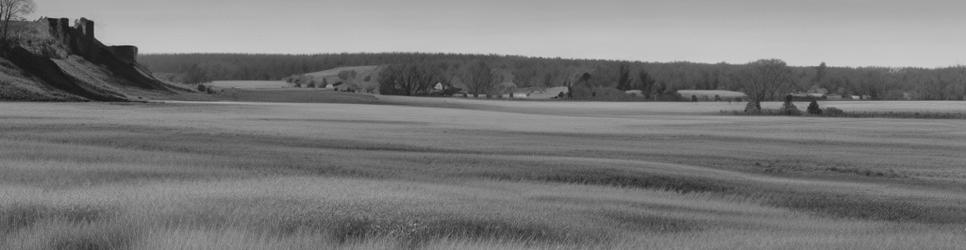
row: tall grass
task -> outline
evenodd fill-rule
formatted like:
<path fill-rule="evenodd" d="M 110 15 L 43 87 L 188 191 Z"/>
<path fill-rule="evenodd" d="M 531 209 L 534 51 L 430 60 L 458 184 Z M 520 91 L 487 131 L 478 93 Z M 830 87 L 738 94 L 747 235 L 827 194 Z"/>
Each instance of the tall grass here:
<path fill-rule="evenodd" d="M 622 249 L 931 248 L 954 248 L 966 243 L 959 235 L 965 230 L 966 174 L 962 169 L 965 132 L 957 121 L 873 121 L 843 118 L 841 123 L 791 123 L 785 118 L 657 115 L 663 121 L 613 114 L 605 119 L 563 115 L 528 115 L 483 111 L 360 105 L 200 105 L 11 104 L 0 112 L 0 249 Z"/>

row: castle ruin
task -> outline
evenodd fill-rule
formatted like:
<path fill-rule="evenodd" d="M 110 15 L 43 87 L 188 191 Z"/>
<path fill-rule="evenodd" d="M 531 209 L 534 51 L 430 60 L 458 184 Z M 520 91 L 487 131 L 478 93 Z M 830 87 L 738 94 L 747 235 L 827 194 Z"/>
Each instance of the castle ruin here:
<path fill-rule="evenodd" d="M 134 46 L 126 45 L 120 46 L 110 46 L 109 48 L 112 53 L 125 63 L 130 64 L 137 64 L 136 60 L 138 53 L 138 47 Z"/>
<path fill-rule="evenodd" d="M 79 18 L 75 23 L 75 29 L 76 29 L 80 32 L 82 36 L 88 39 L 94 39 L 94 22 L 85 18 Z"/>
<path fill-rule="evenodd" d="M 72 27 L 69 25 L 70 19 L 66 18 L 46 18 L 50 35 L 55 39 L 59 41 L 69 49 L 70 53 L 80 55 L 90 59 L 93 61 L 98 61 L 104 57 L 112 57 L 124 63 L 132 65 L 136 64 L 136 60 L 138 53 L 138 47 L 128 45 L 116 46 L 105 46 L 96 39 L 95 32 L 95 23 L 89 19 L 83 18 L 77 19 Z M 106 55 L 100 48 L 108 47 Z"/>

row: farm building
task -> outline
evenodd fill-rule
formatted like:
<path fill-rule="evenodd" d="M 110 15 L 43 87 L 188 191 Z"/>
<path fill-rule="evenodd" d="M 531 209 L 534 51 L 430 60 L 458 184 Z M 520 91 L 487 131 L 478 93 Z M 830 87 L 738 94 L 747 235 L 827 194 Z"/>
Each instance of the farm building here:
<path fill-rule="evenodd" d="M 748 96 L 744 93 L 732 91 L 720 90 L 679 90 L 678 93 L 682 98 L 689 100 L 695 98 L 700 101 L 741 101 L 746 99 Z"/>

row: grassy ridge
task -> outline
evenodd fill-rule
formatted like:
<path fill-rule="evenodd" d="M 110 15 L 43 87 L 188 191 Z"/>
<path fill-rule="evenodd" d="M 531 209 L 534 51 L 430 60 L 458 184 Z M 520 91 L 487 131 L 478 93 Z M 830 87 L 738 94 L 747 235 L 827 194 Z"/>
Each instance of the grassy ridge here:
<path fill-rule="evenodd" d="M 72 105 L 4 103 L 0 115 L 0 249 L 87 249 L 453 249 L 477 249 L 750 248 L 943 248 L 966 243 L 958 236 L 966 226 L 963 151 L 966 147 L 962 123 L 955 120 L 932 121 L 840 119 L 790 123 L 787 119 L 678 115 L 588 117 L 577 114 L 524 114 L 456 109 L 340 104 L 124 104 L 84 104 Z"/>

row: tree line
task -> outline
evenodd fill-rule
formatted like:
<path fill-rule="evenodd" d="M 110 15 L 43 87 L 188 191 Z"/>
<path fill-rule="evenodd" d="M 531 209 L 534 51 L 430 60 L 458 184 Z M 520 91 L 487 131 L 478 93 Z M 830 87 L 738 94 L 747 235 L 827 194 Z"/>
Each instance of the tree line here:
<path fill-rule="evenodd" d="M 780 100 L 785 92 L 809 91 L 848 96 L 863 96 L 878 100 L 915 99 L 922 100 L 962 100 L 966 95 L 966 67 L 958 66 L 939 68 L 832 67 L 824 64 L 806 67 L 788 66 L 779 60 L 769 59 L 744 64 L 673 62 L 667 63 L 551 58 L 492 55 L 410 53 L 344 53 L 339 54 L 287 55 L 255 54 L 165 54 L 143 55 L 138 60 L 156 73 L 168 73 L 175 80 L 190 83 L 204 82 L 214 80 L 276 80 L 295 75 L 345 66 L 382 65 L 387 73 L 380 75 L 380 82 L 387 81 L 385 93 L 408 95 L 426 94 L 437 83 L 462 86 L 467 93 L 477 95 L 504 90 L 501 84 L 512 82 L 516 88 L 569 86 L 584 89 L 587 95 L 608 89 L 621 90 L 639 90 L 647 96 L 655 98 L 684 89 L 729 90 L 758 93 L 756 87 L 765 87 L 765 92 L 773 92 L 760 97 L 765 100 Z M 768 79 L 762 79 L 762 73 L 776 72 L 781 74 Z M 412 79 L 436 83 L 412 83 Z M 749 85 L 759 81 L 769 86 Z M 769 65 L 776 65 L 776 69 L 762 68 Z"/>

